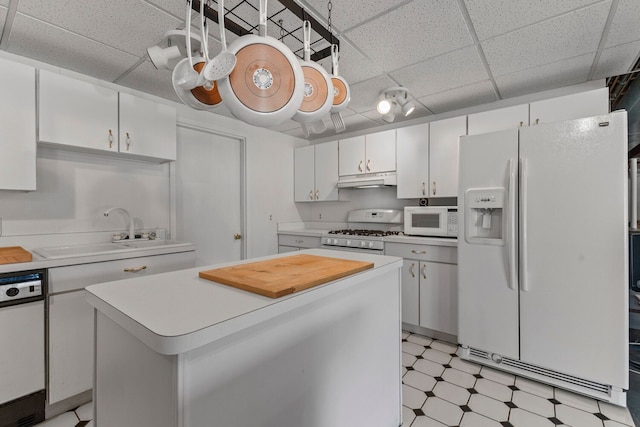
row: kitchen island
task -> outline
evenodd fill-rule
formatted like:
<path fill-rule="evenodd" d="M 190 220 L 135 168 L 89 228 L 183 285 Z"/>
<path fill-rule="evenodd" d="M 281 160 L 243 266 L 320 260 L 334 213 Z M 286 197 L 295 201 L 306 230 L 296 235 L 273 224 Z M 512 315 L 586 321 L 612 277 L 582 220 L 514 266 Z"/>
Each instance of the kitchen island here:
<path fill-rule="evenodd" d="M 329 250 L 313 249 L 302 253 L 319 256 L 373 262 L 371 269 L 302 291 L 274 299 L 199 278 L 199 271 L 255 261 L 291 256 L 286 254 L 94 285 L 86 289 L 87 301 L 95 307 L 96 351 L 94 395 L 96 427 L 111 427 L 127 425 L 165 427 L 231 426 L 236 427 L 279 427 L 286 426 L 321 427 L 344 425 L 395 427 L 401 425 L 401 385 L 400 258 Z"/>

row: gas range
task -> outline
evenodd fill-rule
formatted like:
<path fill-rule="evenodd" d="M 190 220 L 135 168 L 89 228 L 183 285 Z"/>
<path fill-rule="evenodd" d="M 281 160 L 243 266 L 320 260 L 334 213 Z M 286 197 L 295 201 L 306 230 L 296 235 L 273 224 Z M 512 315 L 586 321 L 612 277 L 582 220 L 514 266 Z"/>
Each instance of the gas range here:
<path fill-rule="evenodd" d="M 348 219 L 349 223 L 353 223 L 362 228 L 354 228 L 335 230 L 331 230 L 321 237 L 322 245 L 328 248 L 336 250 L 357 251 L 375 251 L 381 254 L 384 252 L 384 236 L 391 236 L 403 234 L 401 230 L 394 230 L 402 225 L 402 211 L 398 210 L 370 209 L 350 211 Z M 375 229 L 364 228 L 365 226 L 370 227 L 372 223 L 375 224 Z"/>

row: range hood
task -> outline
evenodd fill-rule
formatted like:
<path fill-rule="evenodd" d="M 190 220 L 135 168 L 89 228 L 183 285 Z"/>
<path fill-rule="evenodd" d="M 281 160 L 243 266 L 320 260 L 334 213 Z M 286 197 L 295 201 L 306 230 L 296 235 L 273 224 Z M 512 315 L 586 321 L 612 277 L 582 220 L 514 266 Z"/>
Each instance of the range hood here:
<path fill-rule="evenodd" d="M 382 173 L 348 176 L 340 177 L 337 184 L 338 188 L 374 188 L 386 186 L 396 186 L 397 181 L 395 172 L 390 172 L 388 173 Z"/>

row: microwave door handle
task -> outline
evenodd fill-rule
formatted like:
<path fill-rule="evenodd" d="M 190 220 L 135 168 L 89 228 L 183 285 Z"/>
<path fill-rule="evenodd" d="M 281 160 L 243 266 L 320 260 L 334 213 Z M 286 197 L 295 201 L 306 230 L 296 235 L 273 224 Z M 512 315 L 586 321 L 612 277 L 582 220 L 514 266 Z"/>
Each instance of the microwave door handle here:
<path fill-rule="evenodd" d="M 517 290 L 517 286 L 516 246 L 516 163 L 514 159 L 509 159 L 508 168 L 508 203 L 506 211 L 507 221 L 507 233 L 505 246 L 507 254 L 507 265 L 508 285 L 510 289 Z"/>

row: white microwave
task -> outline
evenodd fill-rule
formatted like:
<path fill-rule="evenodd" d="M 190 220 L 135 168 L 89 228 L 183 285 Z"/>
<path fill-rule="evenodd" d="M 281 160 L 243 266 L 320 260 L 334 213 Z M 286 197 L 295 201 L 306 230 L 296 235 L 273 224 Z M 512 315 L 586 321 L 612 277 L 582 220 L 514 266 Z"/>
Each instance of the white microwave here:
<path fill-rule="evenodd" d="M 443 237 L 457 237 L 458 233 L 458 222 L 457 207 L 453 206 L 412 206 L 404 208 L 404 234 L 409 235 Z"/>

